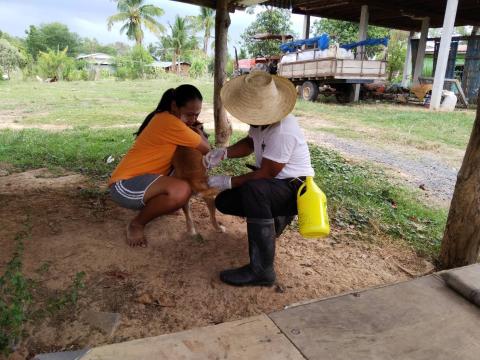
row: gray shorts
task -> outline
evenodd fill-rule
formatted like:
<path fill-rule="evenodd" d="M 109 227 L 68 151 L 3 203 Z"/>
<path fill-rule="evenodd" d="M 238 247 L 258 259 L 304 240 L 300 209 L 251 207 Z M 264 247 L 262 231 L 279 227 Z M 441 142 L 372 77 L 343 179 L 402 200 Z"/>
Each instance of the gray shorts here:
<path fill-rule="evenodd" d="M 110 194 L 112 199 L 121 206 L 125 208 L 136 210 L 142 209 L 145 205 L 144 201 L 143 201 L 145 193 L 153 182 L 163 175 L 153 174 L 145 174 L 125 180 L 119 180 L 110 186 Z"/>

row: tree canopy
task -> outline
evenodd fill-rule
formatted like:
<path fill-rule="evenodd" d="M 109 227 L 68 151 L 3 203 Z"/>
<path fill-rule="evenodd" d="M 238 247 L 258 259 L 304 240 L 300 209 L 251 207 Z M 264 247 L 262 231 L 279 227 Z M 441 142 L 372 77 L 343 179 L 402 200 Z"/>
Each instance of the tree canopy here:
<path fill-rule="evenodd" d="M 47 52 L 49 49 L 54 50 L 61 50 L 67 48 L 67 56 L 74 56 L 78 54 L 78 50 L 80 43 L 80 37 L 75 32 L 70 32 L 67 26 L 58 22 L 43 24 L 38 27 L 31 25 L 26 32 L 27 36 L 25 41 L 27 50 L 36 60 L 40 51 Z"/>
<path fill-rule="evenodd" d="M 15 69 L 24 65 L 25 59 L 15 46 L 9 43 L 6 39 L 0 38 L 0 77 L 4 71 L 10 76 L 11 71 Z"/>
<path fill-rule="evenodd" d="M 108 18 L 108 30 L 110 31 L 114 23 L 124 23 L 120 30 L 120 34 L 126 32 L 128 39 L 135 40 L 137 45 L 141 45 L 144 38 L 144 33 L 142 27 L 146 28 L 154 34 L 159 35 L 165 31 L 164 27 L 158 22 L 156 18 L 161 16 L 165 13 L 162 9 L 154 5 L 149 4 L 145 4 L 145 0 L 117 0 L 117 8 L 118 12 Z"/>
<path fill-rule="evenodd" d="M 270 40 L 258 41 L 253 39 L 254 35 L 262 33 L 283 34 L 292 34 L 293 32 L 291 19 L 290 21 L 291 14 L 289 10 L 273 8 L 268 7 L 264 10 L 256 15 L 256 20 L 250 24 L 241 36 L 243 45 L 250 56 L 260 56 L 281 54 L 279 47 L 282 41 L 276 40 Z"/>

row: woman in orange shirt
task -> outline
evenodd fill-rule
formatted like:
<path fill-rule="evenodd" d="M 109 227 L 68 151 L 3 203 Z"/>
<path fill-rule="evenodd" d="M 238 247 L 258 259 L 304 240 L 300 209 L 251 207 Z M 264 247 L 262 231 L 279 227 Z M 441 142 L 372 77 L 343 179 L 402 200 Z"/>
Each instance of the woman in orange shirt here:
<path fill-rule="evenodd" d="M 123 207 L 140 211 L 129 223 L 127 229 L 127 243 L 131 246 L 146 246 L 147 242 L 144 235 L 144 228 L 147 223 L 159 216 L 170 213 L 184 206 L 191 195 L 191 189 L 186 181 L 167 176 L 171 169 L 172 159 L 177 146 L 185 146 L 197 149 L 204 155 L 210 150 L 207 140 L 200 131 L 190 127 L 196 122 L 201 111 L 203 98 L 198 89 L 191 85 L 186 84 L 173 89 L 167 90 L 163 95 L 156 109 L 148 115 L 136 133 L 137 137 L 134 144 L 121 161 L 113 173 L 109 181 L 110 193 L 113 200 Z"/>

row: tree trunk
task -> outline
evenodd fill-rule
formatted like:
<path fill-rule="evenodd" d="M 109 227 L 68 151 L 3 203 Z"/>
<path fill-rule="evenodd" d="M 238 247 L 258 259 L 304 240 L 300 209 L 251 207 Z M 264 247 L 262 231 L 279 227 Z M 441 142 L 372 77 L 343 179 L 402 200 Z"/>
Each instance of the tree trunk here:
<path fill-rule="evenodd" d="M 476 118 L 460 171 L 459 171 L 451 204 L 441 248 L 440 259 L 440 265 L 444 268 L 451 268 L 463 266 L 476 263 L 478 258 L 480 245 L 480 129 L 480 106 L 478 106 Z M 478 103 L 480 104 L 480 94 Z"/>
<path fill-rule="evenodd" d="M 209 54 L 207 54 L 208 52 L 208 43 L 210 36 L 210 35 L 205 34 L 204 37 L 204 43 L 203 50 L 206 56 Z"/>
<path fill-rule="evenodd" d="M 227 59 L 227 42 L 228 28 L 230 24 L 230 20 L 228 10 L 228 0 L 216 0 L 216 6 L 215 29 L 215 60 L 214 83 L 214 110 L 215 132 L 215 140 L 216 146 L 227 146 L 232 132 L 231 122 L 228 119 L 220 97 L 220 92 L 226 78 L 226 74 L 225 70 Z"/>
<path fill-rule="evenodd" d="M 175 75 L 178 71 L 177 70 L 177 61 L 176 50 L 174 50 L 172 60 L 172 64 L 171 69 L 174 71 Z"/>

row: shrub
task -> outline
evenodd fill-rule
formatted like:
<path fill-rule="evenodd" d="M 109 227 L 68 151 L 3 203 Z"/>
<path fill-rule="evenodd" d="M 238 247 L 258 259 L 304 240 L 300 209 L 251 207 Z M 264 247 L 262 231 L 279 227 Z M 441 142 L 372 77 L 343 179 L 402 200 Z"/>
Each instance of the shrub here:
<path fill-rule="evenodd" d="M 137 44 L 126 56 L 118 57 L 116 62 L 117 66 L 117 72 L 116 77 L 119 79 L 124 79 L 131 78 L 129 79 L 145 78 L 154 71 L 149 65 L 155 61 L 150 54 L 141 46 Z"/>
<path fill-rule="evenodd" d="M 208 72 L 208 59 L 204 57 L 197 57 L 193 59 L 191 66 L 189 70 L 189 75 L 192 77 L 196 78 L 200 77 L 204 75 Z"/>
<path fill-rule="evenodd" d="M 56 77 L 58 80 L 69 79 L 71 72 L 75 70 L 75 63 L 73 59 L 67 56 L 67 49 L 66 47 L 63 51 L 55 50 L 57 51 L 50 50 L 47 52 L 40 52 L 37 63 L 39 72 L 41 76 L 48 78 L 52 78 Z"/>

